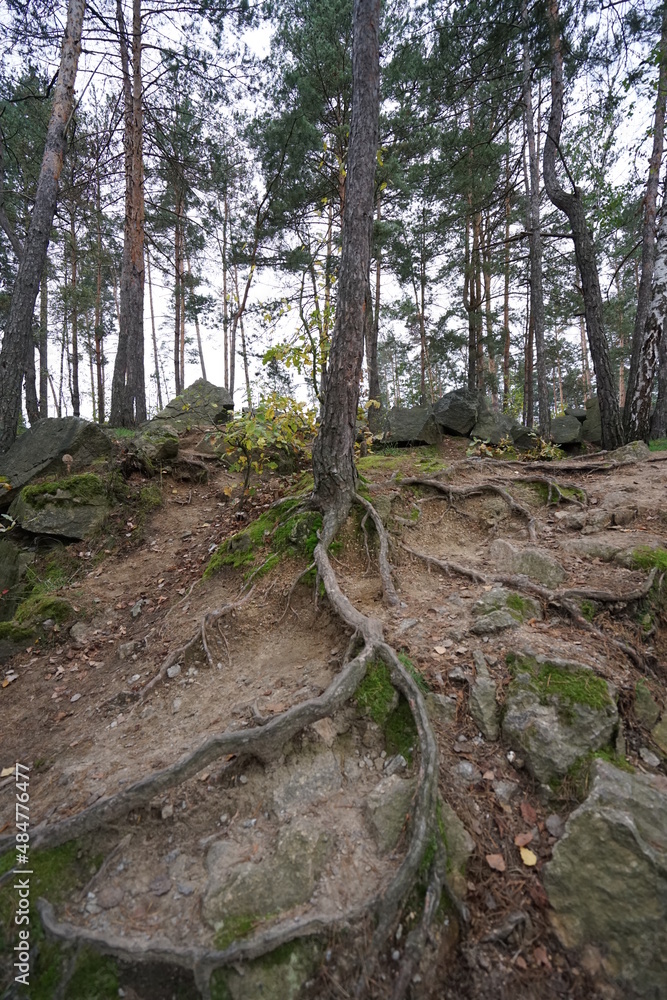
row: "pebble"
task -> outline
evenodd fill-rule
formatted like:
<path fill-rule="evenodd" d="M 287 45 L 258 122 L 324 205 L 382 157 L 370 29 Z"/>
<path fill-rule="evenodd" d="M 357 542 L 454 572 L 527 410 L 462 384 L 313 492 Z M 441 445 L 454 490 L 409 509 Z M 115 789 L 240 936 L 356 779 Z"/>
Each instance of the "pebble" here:
<path fill-rule="evenodd" d="M 181 665 L 177 663 L 167 668 L 167 674 L 168 678 L 172 679 L 180 675 L 181 671 Z"/>
<path fill-rule="evenodd" d="M 558 839 L 562 836 L 565 830 L 565 824 L 561 817 L 557 814 L 552 814 L 546 818 L 545 824 L 548 831 L 552 836 Z"/>
<path fill-rule="evenodd" d="M 657 768 L 660 763 L 660 758 L 646 747 L 641 747 L 639 751 L 639 755 L 645 764 L 653 768 Z"/>
<path fill-rule="evenodd" d="M 192 895 L 194 891 L 194 887 L 190 885 L 182 883 L 178 883 L 177 886 L 177 890 L 180 894 L 184 896 L 188 896 Z"/>
<path fill-rule="evenodd" d="M 130 679 L 129 683 L 135 683 L 140 680 L 141 676 L 140 674 L 134 674 Z"/>
<path fill-rule="evenodd" d="M 177 697 L 174 700 L 172 704 L 172 713 L 175 714 L 179 712 L 181 708 L 182 704 L 182 699 Z"/>
<path fill-rule="evenodd" d="M 240 775 L 238 781 L 239 779 L 239 783 L 243 785 L 247 784 L 248 780 L 247 776 L 243 775 Z"/>
<path fill-rule="evenodd" d="M 396 962 L 400 961 L 400 952 L 398 949 L 394 949 L 391 954 L 392 960 Z"/>
<path fill-rule="evenodd" d="M 407 767 L 407 760 L 400 754 L 398 754 L 393 757 L 388 759 L 385 764 L 384 768 L 388 776 L 390 776 Z"/>
<path fill-rule="evenodd" d="M 172 804 L 166 804 L 161 811 L 161 818 L 164 820 L 171 818 L 174 814 L 174 808 Z"/>
<path fill-rule="evenodd" d="M 172 886 L 171 880 L 165 875 L 158 875 L 151 883 L 149 887 L 151 893 L 157 896 L 162 896 L 169 892 Z"/>
<path fill-rule="evenodd" d="M 80 693 L 76 693 L 70 698 L 71 703 L 75 703 L 76 702 L 81 698 L 81 694 Z"/>

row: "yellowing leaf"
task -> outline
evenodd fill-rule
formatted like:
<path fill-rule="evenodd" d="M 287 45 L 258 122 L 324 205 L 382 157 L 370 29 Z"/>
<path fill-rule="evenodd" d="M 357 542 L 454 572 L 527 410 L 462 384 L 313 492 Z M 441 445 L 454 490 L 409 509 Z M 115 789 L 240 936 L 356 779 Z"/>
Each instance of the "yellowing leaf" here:
<path fill-rule="evenodd" d="M 0 772 L 0 778 L 4 778 L 15 773 L 15 767 L 13 766 L 11 767 L 3 768 Z"/>
<path fill-rule="evenodd" d="M 527 866 L 532 866 L 536 865 L 537 861 L 537 856 L 531 850 L 526 847 L 521 847 L 520 852 L 523 863 Z"/>

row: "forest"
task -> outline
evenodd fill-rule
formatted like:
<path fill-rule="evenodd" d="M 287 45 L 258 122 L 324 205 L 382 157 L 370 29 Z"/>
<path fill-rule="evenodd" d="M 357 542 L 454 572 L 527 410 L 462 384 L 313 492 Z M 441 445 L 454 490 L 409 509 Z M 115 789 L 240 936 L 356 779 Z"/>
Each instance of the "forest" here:
<path fill-rule="evenodd" d="M 0 101 L 0 322 L 4 330 L 0 368 L 0 446 L 7 448 L 20 421 L 71 413 L 116 426 L 139 424 L 201 374 L 229 389 L 238 407 L 253 407 L 270 393 L 320 404 L 337 298 L 351 110 L 352 4 L 341 0 L 247 5 L 136 3 L 104 6 L 6 3 L 2 13 L 5 35 Z M 590 3 L 548 7 L 510 3 L 383 5 L 381 30 L 381 109 L 376 167 L 363 396 L 390 405 L 430 404 L 448 389 L 467 384 L 548 437 L 550 418 L 599 394 L 606 446 L 665 433 L 666 353 L 660 347 L 664 301 L 660 236 L 667 24 L 660 5 Z M 38 187 L 47 149 L 63 159 L 51 189 Z"/>

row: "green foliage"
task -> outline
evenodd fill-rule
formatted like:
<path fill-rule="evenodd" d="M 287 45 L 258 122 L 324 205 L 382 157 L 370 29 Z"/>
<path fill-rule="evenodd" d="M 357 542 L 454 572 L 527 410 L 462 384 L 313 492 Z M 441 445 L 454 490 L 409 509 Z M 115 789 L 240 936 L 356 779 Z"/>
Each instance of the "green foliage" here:
<path fill-rule="evenodd" d="M 557 780 L 551 783 L 552 790 L 565 799 L 572 798 L 579 802 L 583 801 L 589 790 L 594 760 L 600 759 L 604 760 L 623 771 L 634 773 L 634 768 L 623 755 L 619 755 L 612 747 L 605 747 L 584 755 L 576 760 L 571 766 L 563 779 Z"/>
<path fill-rule="evenodd" d="M 398 652 L 398 658 L 423 694 L 428 693 L 430 689 L 428 684 L 423 676 L 415 666 L 408 656 L 403 652 Z"/>
<path fill-rule="evenodd" d="M 248 936 L 262 919 L 261 917 L 248 915 L 229 917 L 225 918 L 223 925 L 217 931 L 214 938 L 215 947 L 222 951 L 235 941 Z"/>
<path fill-rule="evenodd" d="M 667 438 L 662 438 L 658 439 L 652 440 L 649 443 L 649 447 L 651 451 L 660 451 L 667 450 Z"/>
<path fill-rule="evenodd" d="M 262 568 L 262 574 L 267 573 L 278 564 L 282 556 L 304 556 L 311 560 L 318 540 L 318 532 L 322 525 L 321 515 L 311 511 L 289 515 L 290 511 L 299 504 L 299 499 L 289 498 L 284 503 L 263 514 L 242 531 L 235 534 L 220 545 L 209 561 L 203 575 L 206 580 L 224 567 L 236 569 L 246 566 L 254 565 L 258 551 L 270 542 L 275 559 L 268 559 Z"/>
<path fill-rule="evenodd" d="M 606 682 L 591 670 L 579 668 L 566 669 L 550 662 L 539 663 L 532 657 L 509 654 L 507 660 L 510 671 L 514 676 L 520 673 L 528 673 L 532 675 L 532 682 L 543 704 L 548 704 L 550 696 L 556 696 L 566 712 L 569 705 L 582 704 L 597 709 L 602 709 L 611 704 L 611 699 Z"/>
<path fill-rule="evenodd" d="M 581 600 L 580 606 L 581 614 L 587 621 L 592 622 L 597 612 L 597 606 L 593 601 L 587 600 Z"/>
<path fill-rule="evenodd" d="M 74 611 L 72 605 L 63 598 L 38 593 L 34 593 L 19 605 L 15 617 L 18 623 L 24 625 L 35 625 L 47 619 L 51 619 L 59 625 L 74 617 Z"/>
<path fill-rule="evenodd" d="M 633 560 L 635 568 L 649 570 L 657 566 L 659 572 L 667 572 L 667 550 L 661 548 L 655 549 L 651 549 L 647 547 L 639 547 L 632 552 Z"/>
<path fill-rule="evenodd" d="M 65 1000 L 115 1000 L 118 996 L 119 983 L 117 967 L 113 958 L 101 955 L 89 949 L 83 949 L 80 955 L 73 975 L 65 994 Z"/>
<path fill-rule="evenodd" d="M 387 752 L 392 755 L 401 754 L 410 765 L 412 762 L 414 749 L 418 742 L 418 733 L 413 715 L 408 701 L 400 694 L 398 704 L 388 717 L 384 726 L 384 731 Z"/>
<path fill-rule="evenodd" d="M 396 693 L 391 681 L 389 668 L 383 661 L 373 661 L 368 666 L 366 674 L 357 689 L 355 697 L 359 708 L 373 720 L 378 726 L 383 727 L 390 716 L 395 699 Z"/>
<path fill-rule="evenodd" d="M 154 483 L 149 483 L 141 488 L 139 494 L 139 506 L 141 511 L 146 514 L 162 506 L 163 500 L 163 495 L 159 485 Z"/>
<path fill-rule="evenodd" d="M 270 394 L 262 399 L 258 407 L 253 411 L 232 421 L 225 429 L 228 456 L 235 456 L 231 466 L 231 470 L 244 472 L 244 491 L 247 491 L 251 472 L 259 475 L 267 468 L 273 470 L 278 468 L 278 459 L 281 454 L 286 458 L 294 460 L 304 459 L 315 434 L 315 413 L 303 404 L 287 397 Z"/>
<path fill-rule="evenodd" d="M 28 626 L 21 626 L 15 621 L 0 622 L 0 639 L 19 644 L 30 641 L 35 635 L 35 629 Z"/>

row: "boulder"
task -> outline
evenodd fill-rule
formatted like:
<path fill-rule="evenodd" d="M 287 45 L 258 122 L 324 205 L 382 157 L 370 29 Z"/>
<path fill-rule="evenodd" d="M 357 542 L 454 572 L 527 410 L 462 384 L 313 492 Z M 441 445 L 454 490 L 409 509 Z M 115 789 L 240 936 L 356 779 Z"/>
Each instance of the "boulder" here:
<path fill-rule="evenodd" d="M 341 787 L 342 777 L 338 760 L 330 748 L 316 753 L 309 757 L 302 755 L 276 770 L 274 781 L 273 798 L 274 809 L 279 816 L 290 814 L 302 814 L 310 804 L 330 798 Z"/>
<path fill-rule="evenodd" d="M 530 450 L 536 447 L 539 435 L 533 430 L 519 424 L 515 424 L 511 430 L 511 435 L 515 448 L 522 450 Z"/>
<path fill-rule="evenodd" d="M 587 415 L 587 411 L 585 407 L 565 407 L 565 415 L 575 417 L 581 423 L 583 423 Z"/>
<path fill-rule="evenodd" d="M 499 708 L 496 698 L 496 685 L 489 673 L 483 653 L 478 649 L 473 655 L 476 668 L 476 679 L 471 683 L 469 701 L 470 712 L 486 740 L 493 741 L 497 740 L 499 735 Z"/>
<path fill-rule="evenodd" d="M 633 464 L 647 459 L 651 454 L 649 447 L 642 441 L 633 441 L 608 453 L 607 459 L 624 464 Z"/>
<path fill-rule="evenodd" d="M 517 625 L 517 621 L 508 610 L 504 609 L 500 610 L 496 610 L 480 616 L 470 628 L 471 633 L 478 635 L 492 634 L 510 628 L 515 628 Z"/>
<path fill-rule="evenodd" d="M 216 386 L 203 379 L 199 379 L 170 401 L 165 408 L 154 416 L 142 429 L 158 429 L 166 424 L 181 434 L 199 426 L 209 426 L 226 422 L 229 417 L 229 413 L 234 407 L 232 397 L 226 388 Z"/>
<path fill-rule="evenodd" d="M 585 402 L 586 416 L 582 426 L 582 436 L 583 440 L 593 443 L 600 443 L 602 439 L 600 409 L 598 399 L 596 395 Z"/>
<path fill-rule="evenodd" d="M 496 445 L 502 440 L 510 439 L 514 442 L 513 432 L 525 431 L 511 415 L 501 412 L 495 412 L 489 408 L 481 413 L 470 434 L 471 437 Z"/>
<path fill-rule="evenodd" d="M 434 403 L 432 409 L 435 420 L 445 433 L 467 436 L 477 422 L 481 413 L 488 409 L 488 405 L 482 393 L 466 388 L 460 388 L 445 394 Z"/>
<path fill-rule="evenodd" d="M 582 422 L 579 421 L 575 415 L 566 415 L 554 417 L 551 421 L 551 440 L 558 445 L 567 444 L 574 444 L 582 441 Z"/>
<path fill-rule="evenodd" d="M 474 617 L 481 618 L 497 611 L 507 611 L 517 623 L 534 619 L 542 620 L 543 616 L 541 605 L 534 599 L 501 586 L 496 586 L 484 594 L 473 605 L 471 610 Z"/>
<path fill-rule="evenodd" d="M 475 849 L 475 842 L 454 809 L 444 799 L 440 798 L 438 803 L 445 849 L 447 870 L 451 887 L 458 896 L 463 897 L 467 892 L 466 867 L 468 862 Z"/>
<path fill-rule="evenodd" d="M 635 697 L 634 708 L 636 717 L 639 723 L 649 729 L 655 725 L 660 717 L 661 707 L 659 703 L 655 700 L 647 683 L 642 677 L 636 682 L 635 689 Z"/>
<path fill-rule="evenodd" d="M 416 787 L 416 779 L 402 779 L 397 773 L 381 779 L 378 784 L 367 796 L 364 807 L 366 818 L 380 853 L 387 853 L 396 846 L 406 821 Z"/>
<path fill-rule="evenodd" d="M 624 989 L 625 995 L 650 1000 L 667 1000 L 667 781 L 663 776 L 627 773 L 600 759 L 593 766 L 593 783 L 587 799 L 569 818 L 564 835 L 554 847 L 552 861 L 546 866 L 544 882 L 552 909 L 552 925 L 566 948 L 599 948 L 603 970 Z"/>
<path fill-rule="evenodd" d="M 618 713 L 615 701 L 615 688 L 585 665 L 558 659 L 522 654 L 516 654 L 511 665 L 513 679 L 508 688 L 502 726 L 503 737 L 525 757 L 527 769 L 540 782 L 548 784 L 562 778 L 577 760 L 597 750 L 608 746 L 618 725 Z"/>
<path fill-rule="evenodd" d="M 558 586 L 565 579 L 566 573 L 562 566 L 547 551 L 534 547 L 528 547 L 521 549 L 516 548 L 508 541 L 501 539 L 497 539 L 491 544 L 490 554 L 501 572 L 519 575 L 524 575 L 537 582 L 551 588 Z"/>
<path fill-rule="evenodd" d="M 148 426 L 126 444 L 129 453 L 136 456 L 148 474 L 158 470 L 160 465 L 172 462 L 178 457 L 179 444 L 178 431 L 166 421 Z"/>
<path fill-rule="evenodd" d="M 259 917 L 277 914 L 309 900 L 334 845 L 334 835 L 329 831 L 317 828 L 311 819 L 302 817 L 283 827 L 279 833 L 275 851 L 260 862 L 244 861 L 230 865 L 225 843 L 213 844 L 207 857 L 209 880 L 203 900 L 202 911 L 205 919 L 216 928 L 223 926 L 226 919 L 237 917 Z"/>
<path fill-rule="evenodd" d="M 429 406 L 419 406 L 410 408 L 398 407 L 391 408 L 386 415 L 383 434 L 381 439 L 383 443 L 392 444 L 437 444 L 441 439 L 441 433 Z"/>
<path fill-rule="evenodd" d="M 43 419 L 18 437 L 9 450 L 0 456 L 0 480 L 8 480 L 10 490 L 0 490 L 0 507 L 8 506 L 18 495 L 21 489 L 37 477 L 48 475 L 61 476 L 78 472 L 90 466 L 96 459 L 105 458 L 111 453 L 112 445 L 110 440 L 97 424 L 75 417 Z M 69 455 L 72 461 L 65 464 L 62 460 L 64 455 Z"/>
<path fill-rule="evenodd" d="M 90 472 L 82 475 L 67 477 L 63 479 L 25 487 L 11 505 L 10 514 L 23 529 L 34 534 L 43 534 L 80 540 L 87 538 L 104 525 L 109 509 L 106 485 L 102 479 Z"/>

